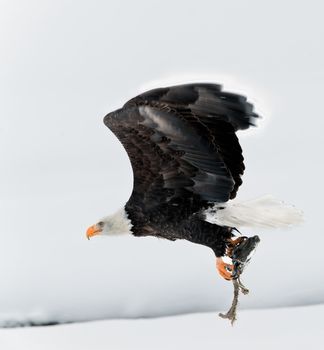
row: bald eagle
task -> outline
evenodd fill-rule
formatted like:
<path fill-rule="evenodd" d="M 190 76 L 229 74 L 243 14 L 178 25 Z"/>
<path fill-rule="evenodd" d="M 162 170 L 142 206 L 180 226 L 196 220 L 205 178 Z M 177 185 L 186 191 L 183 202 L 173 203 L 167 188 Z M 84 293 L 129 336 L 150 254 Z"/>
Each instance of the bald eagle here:
<path fill-rule="evenodd" d="M 223 91 L 220 85 L 208 83 L 194 83 L 150 90 L 131 99 L 122 108 L 110 113 L 104 117 L 104 123 L 117 137 L 124 147 L 129 157 L 134 175 L 133 191 L 125 206 L 114 214 L 104 218 L 87 230 L 87 238 L 101 234 L 114 234 L 128 232 L 138 237 L 151 236 L 173 240 L 184 239 L 191 242 L 209 247 L 215 253 L 217 269 L 221 276 L 228 280 L 238 279 L 259 241 L 259 237 L 237 236 L 239 226 L 272 227 L 284 227 L 300 221 L 300 212 L 293 207 L 276 200 L 270 196 L 241 203 L 233 201 L 242 182 L 241 178 L 245 168 L 241 148 L 235 132 L 254 126 L 259 117 L 253 110 L 253 106 L 243 96 Z"/>

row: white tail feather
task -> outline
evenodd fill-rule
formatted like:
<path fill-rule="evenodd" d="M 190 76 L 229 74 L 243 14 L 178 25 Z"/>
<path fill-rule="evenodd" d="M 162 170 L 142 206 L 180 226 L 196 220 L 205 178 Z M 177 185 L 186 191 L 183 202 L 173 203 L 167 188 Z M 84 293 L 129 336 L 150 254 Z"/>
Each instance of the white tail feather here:
<path fill-rule="evenodd" d="M 241 202 L 235 200 L 222 204 L 215 204 L 215 206 L 205 211 L 206 215 L 206 221 L 223 226 L 235 227 L 266 228 L 283 228 L 302 223 L 303 221 L 303 212 L 291 205 L 289 205 L 277 199 L 270 195 L 266 195 L 255 199 Z"/>

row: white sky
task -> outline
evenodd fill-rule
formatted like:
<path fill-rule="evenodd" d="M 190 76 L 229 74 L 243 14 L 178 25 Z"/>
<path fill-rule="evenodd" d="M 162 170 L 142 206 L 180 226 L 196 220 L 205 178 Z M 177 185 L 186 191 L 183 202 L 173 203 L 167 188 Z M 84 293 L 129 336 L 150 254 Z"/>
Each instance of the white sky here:
<path fill-rule="evenodd" d="M 261 243 L 244 277 L 252 292 L 250 296 L 241 301 L 242 308 L 280 306 L 324 302 L 323 237 L 322 203 L 323 145 L 323 117 L 324 65 L 322 5 L 319 1 L 300 2 L 290 1 L 198 1 L 27 1 L 12 0 L 0 2 L 0 162 L 0 274 L 2 281 L 0 297 L 0 318 L 7 319 L 41 314 L 54 319 L 74 319 L 149 316 L 182 312 L 226 309 L 232 298 L 231 287 L 216 276 L 214 256 L 205 248 L 183 242 L 167 242 L 151 239 L 119 238 L 85 240 L 85 229 L 101 217 L 117 209 L 128 199 L 132 185 L 131 169 L 125 151 L 101 121 L 105 114 L 121 106 L 126 100 L 148 88 L 175 83 L 200 80 L 223 83 L 226 90 L 245 94 L 264 118 L 260 122 L 260 128 L 239 135 L 247 167 L 239 197 L 247 199 L 270 193 L 304 210 L 306 221 L 304 226 L 287 232 L 275 231 L 259 232 Z"/>

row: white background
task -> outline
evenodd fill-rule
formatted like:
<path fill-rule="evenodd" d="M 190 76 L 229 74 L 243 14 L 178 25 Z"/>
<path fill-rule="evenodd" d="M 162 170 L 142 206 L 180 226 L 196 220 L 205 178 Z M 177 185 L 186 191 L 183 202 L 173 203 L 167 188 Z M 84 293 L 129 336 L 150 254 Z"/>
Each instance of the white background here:
<path fill-rule="evenodd" d="M 185 242 L 171 242 L 149 238 L 122 237 L 85 239 L 85 229 L 103 216 L 119 208 L 127 201 L 132 189 L 132 173 L 126 153 L 115 137 L 101 122 L 105 114 L 121 106 L 128 99 L 149 88 L 193 81 L 209 81 L 223 84 L 225 90 L 245 94 L 263 117 L 258 128 L 239 134 L 247 168 L 238 198 L 247 199 L 270 193 L 304 210 L 305 225 L 289 231 L 260 231 L 261 243 L 243 279 L 252 292 L 241 300 L 241 309 L 313 304 L 324 302 L 322 190 L 323 169 L 323 94 L 324 88 L 323 7 L 320 1 L 37 1 L 0 0 L 0 276 L 1 280 L 0 319 L 3 323 L 32 320 L 49 321 L 68 321 L 103 318 L 153 316 L 212 310 L 226 310 L 232 299 L 232 286 L 216 275 L 214 255 L 206 248 Z"/>

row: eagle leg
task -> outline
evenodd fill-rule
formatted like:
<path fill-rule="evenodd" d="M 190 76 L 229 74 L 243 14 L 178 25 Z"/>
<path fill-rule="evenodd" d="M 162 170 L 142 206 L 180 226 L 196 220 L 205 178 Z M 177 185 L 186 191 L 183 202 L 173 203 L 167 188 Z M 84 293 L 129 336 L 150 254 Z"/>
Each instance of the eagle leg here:
<path fill-rule="evenodd" d="M 247 237 L 245 236 L 236 237 L 234 236 L 233 238 L 229 238 L 226 245 L 227 247 L 225 255 L 231 258 L 232 257 L 234 248 L 240 245 L 243 241 L 247 239 Z"/>

